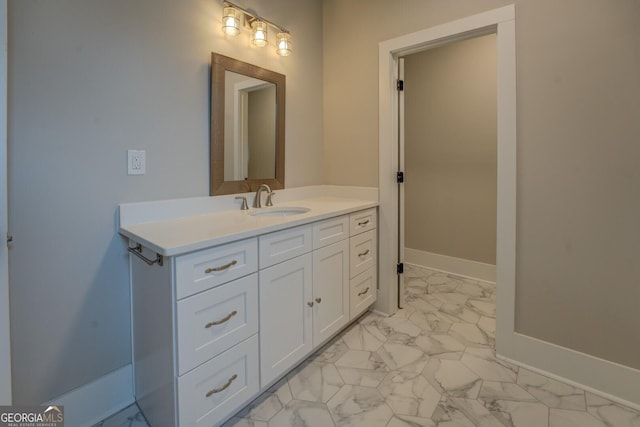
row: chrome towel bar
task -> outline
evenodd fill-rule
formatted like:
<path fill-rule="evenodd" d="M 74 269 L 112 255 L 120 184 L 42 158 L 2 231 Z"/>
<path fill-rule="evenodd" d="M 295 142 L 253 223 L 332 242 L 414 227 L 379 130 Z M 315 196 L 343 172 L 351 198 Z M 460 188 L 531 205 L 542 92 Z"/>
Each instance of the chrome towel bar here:
<path fill-rule="evenodd" d="M 139 242 L 135 247 L 128 247 L 128 252 L 136 256 L 142 260 L 148 265 L 150 266 L 156 263 L 160 266 L 163 266 L 163 256 L 159 254 L 156 254 L 156 259 L 154 260 L 150 259 L 146 257 L 142 254 L 142 246 Z"/>

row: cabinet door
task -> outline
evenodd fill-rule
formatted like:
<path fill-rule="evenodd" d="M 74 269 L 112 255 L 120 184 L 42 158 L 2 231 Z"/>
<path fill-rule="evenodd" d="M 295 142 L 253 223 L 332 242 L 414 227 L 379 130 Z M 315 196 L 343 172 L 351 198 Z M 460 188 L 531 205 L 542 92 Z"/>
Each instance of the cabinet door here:
<path fill-rule="evenodd" d="M 260 313 L 260 349 L 261 387 L 264 387 L 308 355 L 312 349 L 312 318 L 313 314 L 312 299 L 312 262 L 311 253 L 284 262 L 260 271 L 259 275 Z"/>
<path fill-rule="evenodd" d="M 343 327 L 349 320 L 349 240 L 344 240 L 337 243 L 324 247 L 313 252 L 313 291 L 314 313 L 313 328 L 314 346 L 317 346 L 329 338 Z"/>

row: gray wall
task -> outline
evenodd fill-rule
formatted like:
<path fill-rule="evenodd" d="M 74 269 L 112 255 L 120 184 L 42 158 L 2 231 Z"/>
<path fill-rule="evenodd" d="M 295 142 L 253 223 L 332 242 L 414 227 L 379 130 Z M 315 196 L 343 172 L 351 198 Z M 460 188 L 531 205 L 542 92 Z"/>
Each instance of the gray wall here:
<path fill-rule="evenodd" d="M 405 247 L 422 251 L 495 265 L 496 253 L 496 213 L 497 163 L 496 35 L 492 34 L 405 56 L 404 94 L 405 116 L 405 228 Z"/>
<path fill-rule="evenodd" d="M 516 6 L 517 70 L 517 223 L 516 330 L 521 333 L 634 368 L 640 368 L 640 340 L 636 339 L 640 322 L 639 300 L 640 202 L 638 195 L 640 142 L 640 2 L 636 0 L 481 0 L 404 0 L 400 3 L 383 0 L 369 0 L 364 8 L 359 0 L 324 0 L 325 142 L 326 179 L 328 183 L 377 186 L 378 144 L 378 42 L 515 2 Z"/>
<path fill-rule="evenodd" d="M 238 38 L 225 38 L 220 31 L 221 2 L 209 0 L 55 0 L 37 1 L 9 0 L 9 203 L 10 229 L 16 240 L 10 251 L 11 311 L 14 404 L 39 404 L 130 363 L 130 330 L 128 270 L 125 241 L 116 234 L 116 207 L 125 202 L 208 195 L 209 93 L 210 52 L 216 51 L 287 75 L 287 187 L 323 183 L 322 76 L 322 12 L 320 0 L 243 1 L 243 5 L 290 29 L 294 38 L 294 54 L 284 59 L 275 54 L 273 48 L 250 48 L 247 32 Z M 126 149 L 146 149 L 147 173 L 143 176 L 126 176 Z"/>

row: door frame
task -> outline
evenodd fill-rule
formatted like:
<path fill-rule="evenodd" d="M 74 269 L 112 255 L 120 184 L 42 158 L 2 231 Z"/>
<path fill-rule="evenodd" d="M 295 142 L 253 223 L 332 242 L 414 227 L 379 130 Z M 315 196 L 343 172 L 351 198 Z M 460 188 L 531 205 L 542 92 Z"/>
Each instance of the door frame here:
<path fill-rule="evenodd" d="M 396 175 L 399 160 L 398 137 L 398 93 L 396 89 L 398 57 L 444 45 L 448 43 L 492 33 L 496 33 L 497 55 L 497 196 L 496 266 L 497 302 L 496 349 L 500 354 L 512 355 L 515 327 L 516 209 L 516 54 L 515 31 L 515 5 L 509 5 L 385 41 L 379 43 L 379 208 L 380 226 L 379 267 L 379 297 L 375 308 L 387 314 L 393 314 L 398 307 L 396 264 L 398 241 L 398 205 L 399 195 L 397 190 Z"/>
<path fill-rule="evenodd" d="M 0 58 L 0 239 L 8 235 L 7 183 L 7 58 L 8 54 L 7 35 L 7 0 L 0 0 L 0 47 L 1 51 Z M 0 405 L 10 405 L 12 401 L 11 359 L 10 340 L 9 292 L 8 263 L 8 248 L 6 244 L 0 244 Z"/>

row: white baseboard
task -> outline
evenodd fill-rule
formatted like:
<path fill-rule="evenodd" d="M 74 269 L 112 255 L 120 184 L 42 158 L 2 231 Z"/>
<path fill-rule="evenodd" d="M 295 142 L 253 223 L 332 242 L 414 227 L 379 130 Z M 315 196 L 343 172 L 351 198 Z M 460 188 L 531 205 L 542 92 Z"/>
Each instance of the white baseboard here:
<path fill-rule="evenodd" d="M 133 391 L 133 382 L 132 365 L 129 364 L 90 383 L 42 404 L 43 405 L 64 405 L 65 425 L 83 427 L 90 427 L 135 402 Z"/>
<path fill-rule="evenodd" d="M 404 262 L 410 264 L 421 266 L 441 271 L 484 281 L 496 283 L 496 266 L 479 262 L 457 258 L 409 248 L 404 248 Z"/>
<path fill-rule="evenodd" d="M 506 355 L 497 353 L 498 357 L 524 368 L 577 387 L 612 401 L 636 410 L 640 410 L 640 370 L 629 367 L 547 342 L 515 332 L 512 337 L 514 354 Z"/>

